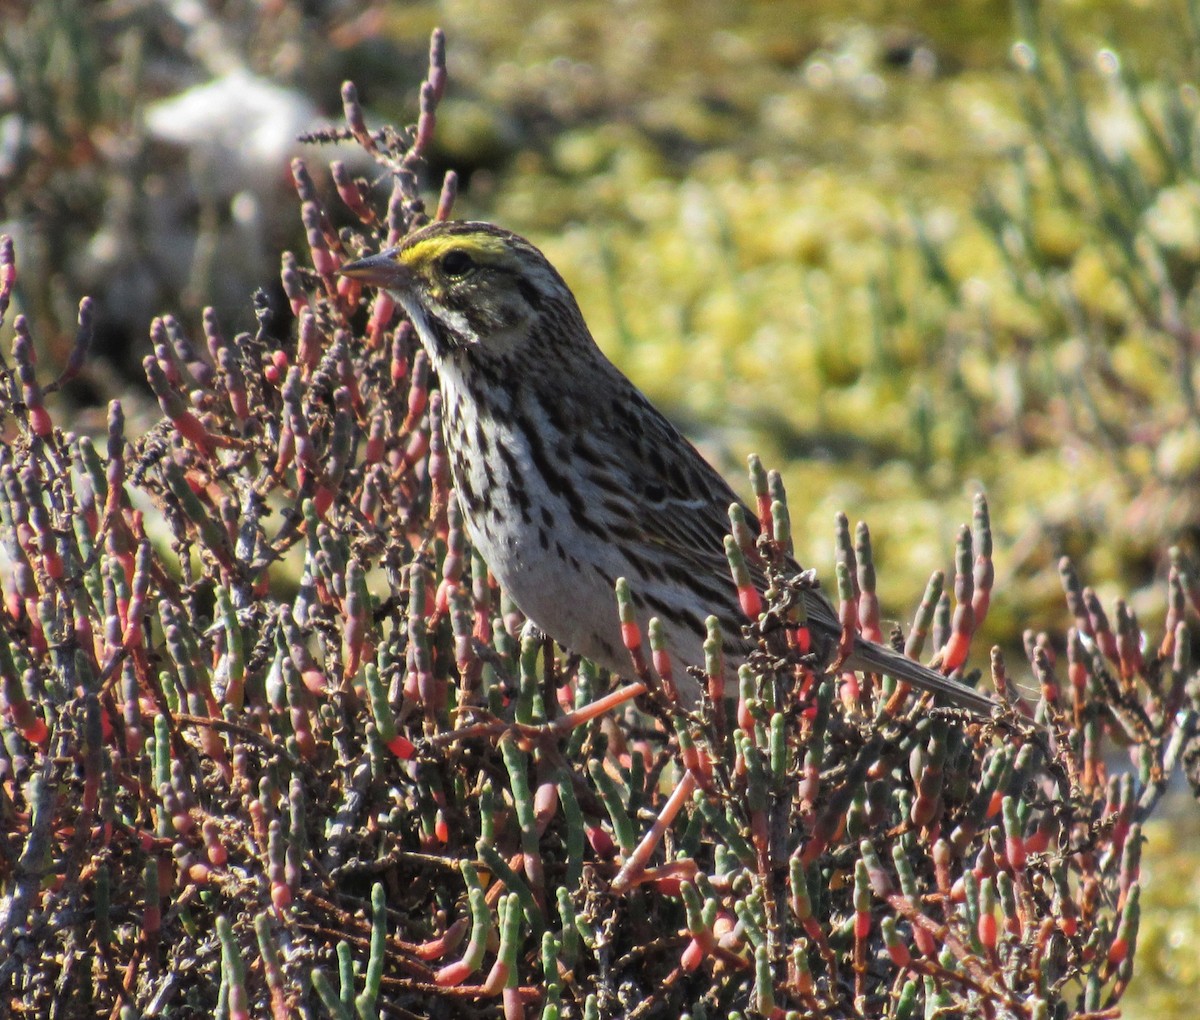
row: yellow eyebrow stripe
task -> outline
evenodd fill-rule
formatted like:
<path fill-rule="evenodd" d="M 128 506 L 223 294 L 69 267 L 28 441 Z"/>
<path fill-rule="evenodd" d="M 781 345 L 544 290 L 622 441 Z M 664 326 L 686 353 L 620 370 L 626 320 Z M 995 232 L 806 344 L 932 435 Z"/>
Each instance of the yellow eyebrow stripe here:
<path fill-rule="evenodd" d="M 400 253 L 400 261 L 412 267 L 431 264 L 447 252 L 455 249 L 462 250 L 483 261 L 504 261 L 506 256 L 511 257 L 508 246 L 502 238 L 479 233 L 479 235 L 454 235 L 446 237 L 433 237 L 425 239 Z"/>

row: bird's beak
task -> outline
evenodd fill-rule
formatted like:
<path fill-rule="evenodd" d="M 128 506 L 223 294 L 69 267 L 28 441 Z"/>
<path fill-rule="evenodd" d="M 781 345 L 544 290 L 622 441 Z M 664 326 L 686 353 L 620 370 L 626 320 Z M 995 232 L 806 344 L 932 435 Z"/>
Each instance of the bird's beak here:
<path fill-rule="evenodd" d="M 403 290 L 412 280 L 412 271 L 397 259 L 398 248 L 391 248 L 346 264 L 338 270 L 339 274 L 370 286 L 392 290 Z"/>

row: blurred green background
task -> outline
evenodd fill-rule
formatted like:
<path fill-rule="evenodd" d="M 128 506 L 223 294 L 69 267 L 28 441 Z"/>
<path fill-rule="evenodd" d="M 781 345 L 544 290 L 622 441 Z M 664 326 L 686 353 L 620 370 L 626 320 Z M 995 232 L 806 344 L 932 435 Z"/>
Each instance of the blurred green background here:
<path fill-rule="evenodd" d="M 84 381 L 67 395 L 81 421 L 132 388 L 149 316 L 171 310 L 199 333 L 199 307 L 214 303 L 233 328 L 251 327 L 251 290 L 276 287 L 278 251 L 304 248 L 286 159 L 301 150 L 330 198 L 323 150 L 288 143 L 299 129 L 337 119 L 338 83 L 353 78 L 376 124 L 412 122 L 430 29 L 446 29 L 450 77 L 428 179 L 432 198 L 447 167 L 463 176 L 458 214 L 489 218 L 531 237 L 566 276 L 600 344 L 742 490 L 746 453 L 784 471 L 800 560 L 830 576 L 835 510 L 871 524 L 885 615 L 907 620 L 932 569 L 951 570 L 954 535 L 980 489 L 990 496 L 996 547 L 997 586 L 976 662 L 989 641 L 1009 649 L 1009 672 L 1020 678 L 1020 635 L 1028 627 L 1062 637 L 1069 625 L 1054 563 L 1066 553 L 1109 608 L 1123 596 L 1158 643 L 1168 546 L 1194 550 L 1200 516 L 1200 443 L 1195 366 L 1200 234 L 1200 16 L 1187 0 L 1015 4 L 1000 0 L 954 2 L 531 2 L 126 4 L 49 0 L 4 5 L 0 55 L 0 221 L 17 238 L 21 303 L 51 361 L 68 351 L 78 296 L 91 292 L 101 305 L 101 345 Z M 1150 827 L 1141 950 L 1126 1017 L 1191 1017 L 1200 985 L 1194 807 L 1181 793 L 1176 817 Z"/>

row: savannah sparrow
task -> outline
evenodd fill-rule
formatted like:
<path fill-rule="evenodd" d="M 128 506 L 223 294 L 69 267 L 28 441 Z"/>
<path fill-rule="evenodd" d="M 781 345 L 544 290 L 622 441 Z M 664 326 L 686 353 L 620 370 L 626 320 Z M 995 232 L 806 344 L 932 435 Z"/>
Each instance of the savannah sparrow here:
<path fill-rule="evenodd" d="M 444 428 L 454 481 L 469 535 L 497 579 L 527 617 L 559 643 L 620 674 L 631 671 L 614 603 L 614 581 L 627 577 L 642 628 L 653 615 L 661 620 L 668 649 L 676 663 L 702 666 L 706 616 L 712 612 L 721 621 L 727 662 L 738 663 L 749 651 L 724 550 L 728 506 L 739 499 L 719 474 L 597 347 L 568 286 L 541 252 L 521 237 L 484 222 L 437 222 L 410 235 L 398 246 L 343 266 L 342 274 L 389 292 L 403 306 L 438 374 L 444 401 Z M 885 647 L 858 638 L 846 666 L 899 678 L 964 707 L 990 715 L 991 699 Z M 803 592 L 813 647 L 828 660 L 842 631 L 834 609 L 819 591 L 809 588 Z M 680 668 L 675 674 L 682 696 L 690 706 L 699 700 L 698 684 Z"/>

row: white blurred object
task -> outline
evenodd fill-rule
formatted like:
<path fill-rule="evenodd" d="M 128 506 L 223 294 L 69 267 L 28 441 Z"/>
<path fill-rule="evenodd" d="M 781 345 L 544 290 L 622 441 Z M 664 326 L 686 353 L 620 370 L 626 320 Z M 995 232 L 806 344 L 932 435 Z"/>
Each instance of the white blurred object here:
<path fill-rule="evenodd" d="M 301 153 L 303 146 L 296 140 L 298 135 L 317 126 L 321 121 L 316 106 L 300 94 L 239 68 L 152 105 L 147 112 L 146 125 L 151 138 L 186 149 L 198 174 L 196 185 L 202 181 L 218 195 L 231 197 L 243 191 L 261 191 L 278 183 L 285 176 L 291 156 Z"/>

